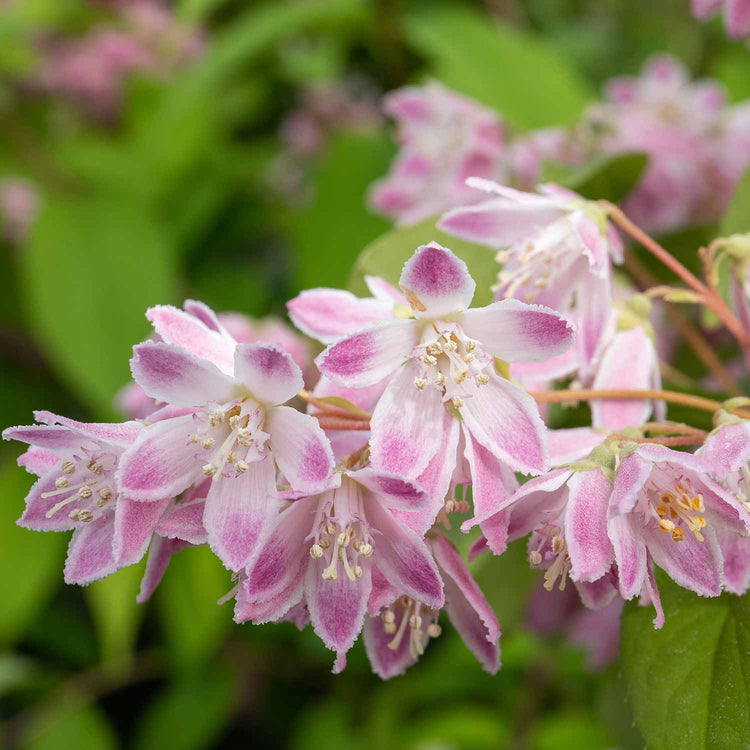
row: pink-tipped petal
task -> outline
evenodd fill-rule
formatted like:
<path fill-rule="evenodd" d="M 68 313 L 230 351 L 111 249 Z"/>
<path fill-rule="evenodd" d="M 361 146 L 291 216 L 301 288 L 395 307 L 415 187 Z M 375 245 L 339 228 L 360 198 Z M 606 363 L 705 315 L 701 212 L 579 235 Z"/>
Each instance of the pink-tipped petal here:
<path fill-rule="evenodd" d="M 466 398 L 460 411 L 466 426 L 476 440 L 515 471 L 540 475 L 547 468 L 548 458 L 544 425 L 535 402 L 529 395 L 508 381 L 490 373 L 489 382 L 478 387 L 472 397 Z"/>
<path fill-rule="evenodd" d="M 316 358 L 315 362 L 321 372 L 333 381 L 345 386 L 358 388 L 376 384 L 397 370 L 410 356 L 418 338 L 418 329 L 415 321 L 399 319 L 385 322 L 345 337 L 330 346 Z"/>
<path fill-rule="evenodd" d="M 368 601 L 368 614 L 373 617 L 377 616 L 383 608 L 388 606 L 394 602 L 399 596 L 399 591 L 392 586 L 377 567 L 373 567 L 371 579 L 372 583 L 372 589 Z"/>
<path fill-rule="evenodd" d="M 750 421 L 743 421 L 738 423 L 724 425 L 709 435 L 699 452 L 699 454 L 710 468 L 711 475 L 722 481 L 731 472 L 737 471 L 750 457 Z"/>
<path fill-rule="evenodd" d="M 236 623 L 251 621 L 256 624 L 278 621 L 286 617 L 292 608 L 303 603 L 303 575 L 300 574 L 285 588 L 272 598 L 265 601 L 260 601 L 252 595 L 246 584 L 241 583 L 237 591 L 235 608 L 233 618 Z"/>
<path fill-rule="evenodd" d="M 191 546 L 188 542 L 178 539 L 168 539 L 156 536 L 152 542 L 149 551 L 146 567 L 139 592 L 136 598 L 137 603 L 142 604 L 149 600 L 160 582 L 173 555 L 186 547 Z"/>
<path fill-rule="evenodd" d="M 269 409 L 265 428 L 271 435 L 270 441 L 272 453 L 281 471 L 293 489 L 299 491 L 314 491 L 320 489 L 329 477 L 334 467 L 334 459 L 330 444 L 324 432 L 315 418 L 304 414 L 290 407 L 280 406 Z"/>
<path fill-rule="evenodd" d="M 723 558 L 713 530 L 709 526 L 703 530 L 704 541 L 698 541 L 692 533 L 686 533 L 683 540 L 679 542 L 672 541 L 671 535 L 654 526 L 644 528 L 642 533 L 650 555 L 658 566 L 667 572 L 676 583 L 697 593 L 702 596 L 718 596 L 721 592 L 723 568 Z"/>
<path fill-rule="evenodd" d="M 467 531 L 474 525 L 487 519 L 498 511 L 505 499 L 507 493 L 505 471 L 500 461 L 474 438 L 469 430 L 464 427 L 464 434 L 466 450 L 465 455 L 470 467 L 474 516 L 470 526 L 462 525 L 462 530 Z"/>
<path fill-rule="evenodd" d="M 435 609 L 442 608 L 444 601 L 443 588 L 437 568 L 422 538 L 397 521 L 389 511 L 377 502 L 368 502 L 366 509 L 368 519 L 376 533 L 374 539 L 375 555 L 374 562 L 390 583 L 402 593 Z"/>
<path fill-rule="evenodd" d="M 222 402 L 230 400 L 234 396 L 235 387 L 231 378 L 224 374 L 210 362 L 198 358 L 176 346 L 163 343 L 146 342 L 134 347 L 134 355 L 131 361 L 131 370 L 134 378 L 148 396 L 178 406 L 197 406 L 212 402 Z"/>
<path fill-rule="evenodd" d="M 394 641 L 394 635 L 385 632 L 383 620 L 379 617 L 367 617 L 364 624 L 363 633 L 363 639 L 366 652 L 373 671 L 382 679 L 386 680 L 402 674 L 412 665 L 416 662 L 416 658 L 410 654 L 410 637 L 403 637 L 398 641 Z M 389 647 L 391 643 L 397 644 L 396 648 Z"/>
<path fill-rule="evenodd" d="M 235 357 L 235 377 L 242 382 L 257 399 L 271 405 L 282 404 L 294 397 L 304 386 L 302 372 L 289 354 L 273 344 L 241 344 L 237 346 Z"/>
<path fill-rule="evenodd" d="M 399 290 L 384 279 L 376 276 L 365 275 L 364 279 L 367 286 L 373 297 L 382 302 L 391 302 L 391 312 L 394 304 L 404 305 L 408 308 L 408 302 L 405 296 Z"/>
<path fill-rule="evenodd" d="M 111 517 L 100 517 L 76 529 L 69 544 L 67 557 L 64 569 L 64 579 L 67 584 L 85 585 L 114 573 L 119 568 L 113 553 L 113 525 Z"/>
<path fill-rule="evenodd" d="M 161 305 L 149 309 L 146 315 L 153 325 L 156 332 L 164 342 L 178 346 L 198 358 L 209 361 L 225 374 L 232 375 L 234 367 L 234 341 L 207 327 L 204 322 L 194 315 L 168 305 Z"/>
<path fill-rule="evenodd" d="M 121 423 L 84 423 L 61 416 L 45 410 L 34 411 L 35 420 L 50 425 L 56 424 L 67 427 L 85 437 L 106 442 L 123 447 L 131 445 L 138 436 L 143 428 L 143 423 L 136 421 L 129 421 Z"/>
<path fill-rule="evenodd" d="M 647 575 L 644 582 L 646 591 L 651 604 L 654 606 L 656 614 L 653 623 L 655 629 L 661 629 L 665 622 L 665 616 L 661 602 L 660 594 L 655 579 L 653 567 L 653 561 L 649 558 L 647 569 Z"/>
<path fill-rule="evenodd" d="M 465 310 L 469 307 L 475 291 L 476 285 L 469 272 L 465 262 L 453 254 L 450 250 L 433 242 L 427 245 L 420 246 L 404 266 L 399 283 L 401 289 L 418 317 L 440 318 L 453 312 Z"/>
<path fill-rule="evenodd" d="M 195 458 L 195 446 L 188 442 L 188 437 L 193 431 L 194 421 L 191 414 L 151 424 L 143 431 L 136 442 L 123 454 L 118 467 L 117 482 L 122 493 L 132 499 L 142 501 L 155 501 L 165 497 L 175 497 L 200 477 L 200 463 Z"/>
<path fill-rule="evenodd" d="M 60 465 L 60 460 L 59 456 L 51 451 L 41 448 L 32 447 L 19 456 L 16 463 L 31 473 L 41 477 L 54 469 Z"/>
<path fill-rule="evenodd" d="M 608 575 L 591 582 L 576 582 L 575 585 L 582 603 L 589 609 L 596 610 L 601 609 L 609 605 L 618 593 L 617 589 L 613 584 L 611 575 Z"/>
<path fill-rule="evenodd" d="M 114 519 L 113 554 L 119 567 L 131 565 L 139 561 L 146 552 L 157 524 L 170 502 L 169 498 L 149 503 L 137 502 L 121 495 L 117 500 Z"/>
<path fill-rule="evenodd" d="M 473 652 L 486 671 L 494 675 L 499 670 L 500 664 L 499 642 L 500 632 L 496 616 L 483 594 L 466 567 L 457 551 L 444 536 L 436 536 L 432 542 L 432 550 L 444 580 L 447 613 L 451 622 L 469 649 Z"/>
<path fill-rule="evenodd" d="M 215 477 L 206 499 L 203 521 L 211 548 L 228 569 L 235 571 L 242 569 L 263 539 L 279 510 L 279 502 L 276 497 L 275 472 L 272 459 L 268 456 L 261 460 L 251 463 L 246 471 L 235 476 Z"/>
<path fill-rule="evenodd" d="M 205 499 L 198 499 L 186 503 L 181 502 L 168 511 L 159 521 L 155 532 L 163 537 L 183 540 L 195 545 L 208 544 L 208 538 L 202 521 L 205 508 Z"/>
<path fill-rule="evenodd" d="M 341 570 L 335 580 L 323 579 L 322 573 L 326 566 L 324 560 L 314 560 L 309 564 L 305 580 L 305 596 L 308 606 L 311 622 L 316 634 L 320 637 L 328 648 L 339 653 L 345 653 L 353 644 L 362 628 L 371 587 L 370 566 L 365 566 L 361 578 L 352 581 Z"/>
<path fill-rule="evenodd" d="M 646 390 L 652 387 L 653 374 L 659 370 L 658 358 L 651 339 L 640 326 L 629 330 L 617 333 L 605 352 L 592 386 L 595 389 L 627 389 Z M 634 399 L 613 400 L 601 399 L 591 401 L 592 423 L 594 428 L 617 431 L 630 426 L 639 426 L 647 421 L 652 411 L 652 402 L 645 399 L 640 400 Z"/>
<path fill-rule="evenodd" d="M 612 487 L 610 480 L 598 469 L 574 472 L 568 483 L 568 498 L 565 514 L 565 538 L 571 563 L 571 578 L 575 581 L 594 581 L 605 575 L 613 561 L 613 550 L 607 534 L 607 510 Z"/>
<path fill-rule="evenodd" d="M 646 548 L 641 535 L 633 526 L 634 522 L 631 515 L 618 515 L 608 520 L 608 533 L 613 546 L 616 561 L 618 568 L 618 577 L 620 594 L 625 599 L 630 599 L 641 591 L 646 573 Z"/>
<path fill-rule="evenodd" d="M 391 508 L 408 511 L 421 511 L 430 505 L 430 496 L 419 486 L 412 481 L 409 481 L 398 475 L 369 467 L 356 471 L 347 473 L 352 479 L 369 490 L 376 496 L 378 501 Z"/>
<path fill-rule="evenodd" d="M 330 344 L 342 337 L 362 329 L 374 323 L 393 318 L 393 301 L 386 301 L 378 299 L 361 299 L 346 291 L 334 289 L 317 288 L 305 291 L 287 303 L 288 314 L 295 326 L 305 334 L 325 344 Z"/>
<path fill-rule="evenodd" d="M 574 343 L 574 330 L 570 323 L 553 310 L 541 306 L 527 304 L 514 299 L 506 299 L 492 304 L 486 307 L 469 310 L 462 316 L 461 323 L 466 334 L 480 342 L 483 349 L 494 356 L 509 362 L 522 361 L 544 361 L 568 351 Z"/>
<path fill-rule="evenodd" d="M 409 362 L 395 374 L 377 405 L 371 420 L 371 462 L 376 468 L 414 479 L 424 472 L 442 445 L 443 437 L 440 427 L 444 425 L 445 408 L 439 392 L 432 388 L 417 390 L 414 384 L 417 369 Z"/>
<path fill-rule="evenodd" d="M 68 454 L 76 450 L 80 449 L 82 440 L 80 435 L 63 426 L 31 425 L 7 428 L 3 431 L 2 436 L 4 440 L 17 440 L 42 449 L 60 454 Z"/>

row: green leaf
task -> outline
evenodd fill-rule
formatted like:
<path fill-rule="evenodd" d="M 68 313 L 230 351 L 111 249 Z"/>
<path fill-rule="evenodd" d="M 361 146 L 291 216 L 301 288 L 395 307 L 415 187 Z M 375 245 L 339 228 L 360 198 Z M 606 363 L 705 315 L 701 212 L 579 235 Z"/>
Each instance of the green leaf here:
<path fill-rule="evenodd" d="M 157 592 L 159 609 L 174 667 L 181 669 L 189 669 L 211 657 L 220 646 L 224 631 L 232 625 L 232 603 L 219 606 L 215 603 L 233 586 L 229 573 L 207 546 L 185 549 L 173 558 Z"/>
<path fill-rule="evenodd" d="M 68 750 L 72 748 L 79 750 L 117 750 L 118 744 L 117 737 L 104 712 L 94 704 L 85 704 L 78 697 L 54 707 L 30 726 L 25 741 L 21 743 L 22 750 Z"/>
<path fill-rule="evenodd" d="M 145 566 L 141 563 L 123 569 L 103 580 L 95 582 L 86 587 L 85 593 L 97 633 L 102 660 L 110 660 L 132 652 L 135 645 L 138 628 L 145 607 L 137 604 L 136 600 Z"/>
<path fill-rule="evenodd" d="M 350 401 L 344 398 L 335 396 L 327 396 L 319 399 L 321 402 L 344 409 L 354 414 L 361 415 L 369 418 L 369 414 L 358 407 Z"/>
<path fill-rule="evenodd" d="M 489 304 L 492 300 L 492 293 L 490 288 L 495 282 L 499 267 L 494 260 L 495 254 L 492 250 L 453 237 L 435 228 L 436 219 L 431 219 L 412 226 L 395 228 L 380 237 L 365 248 L 357 260 L 348 282 L 348 288 L 356 294 L 364 296 L 369 295 L 364 279 L 365 275 L 379 276 L 397 286 L 404 264 L 419 246 L 434 241 L 452 250 L 455 254 L 466 262 L 470 272 L 477 284 L 473 305 L 477 307 Z"/>
<path fill-rule="evenodd" d="M 26 311 L 38 340 L 61 377 L 82 400 L 104 417 L 113 414 L 112 399 L 115 393 L 129 378 L 128 363 L 132 346 L 148 335 L 150 328 L 144 316 L 147 306 L 171 302 L 176 299 L 176 273 L 170 237 L 145 208 L 135 203 L 104 196 L 67 199 L 50 196 L 23 255 L 21 268 Z"/>
<path fill-rule="evenodd" d="M 319 286 L 340 287 L 344 285 L 351 265 L 363 247 L 388 228 L 388 223 L 368 210 L 365 201 L 366 190 L 372 181 L 386 173 L 393 151 L 392 143 L 381 134 L 372 135 L 343 134 L 334 139 L 314 180 L 312 187 L 314 194 L 311 204 L 300 213 L 288 218 L 288 228 L 299 251 L 298 266 L 295 276 L 295 287 L 301 289 Z"/>
<path fill-rule="evenodd" d="M 735 189 L 733 198 L 720 224 L 719 231 L 719 236 L 728 236 L 733 234 L 737 234 L 750 232 L 750 168 L 745 173 Z"/>
<path fill-rule="evenodd" d="M 577 192 L 585 198 L 592 200 L 606 200 L 615 203 L 625 198 L 638 182 L 648 163 L 648 155 L 641 153 L 628 153 L 615 156 L 597 157 L 584 167 L 560 169 L 556 175 L 550 170 L 545 171 L 545 180 L 557 182 Z"/>
<path fill-rule="evenodd" d="M 222 665 L 212 665 L 205 672 L 199 671 L 188 675 L 173 684 L 149 702 L 146 712 L 139 720 L 133 747 L 139 750 L 198 750 L 215 746 L 214 742 L 231 715 L 234 702 L 235 676 Z"/>
<path fill-rule="evenodd" d="M 5 573 L 0 579 L 0 646 L 9 645 L 23 635 L 28 625 L 44 606 L 55 589 L 62 581 L 62 570 L 67 539 L 63 534 L 35 532 L 15 526 L 15 521 L 21 515 L 24 505 L 23 500 L 34 480 L 23 470 L 6 461 L 0 466 L 0 539 L 0 567 Z"/>
<path fill-rule="evenodd" d="M 657 632 L 652 626 L 653 608 L 628 605 L 623 617 L 621 643 L 623 668 L 636 721 L 650 750 L 698 750 L 702 748 L 745 748 L 750 731 L 750 692 L 748 685 L 750 670 L 750 597 L 725 594 L 718 598 L 702 598 L 676 585 L 664 575 L 658 575 L 658 581 L 666 618 L 665 626 Z"/>
<path fill-rule="evenodd" d="M 428 11 L 407 16 L 405 23 L 406 36 L 413 46 L 432 62 L 432 73 L 447 85 L 497 109 L 503 117 L 516 126 L 525 129 L 575 123 L 586 104 L 596 95 L 573 66 L 552 47 L 538 37 L 492 20 L 487 15 L 457 6 L 430 5 Z"/>

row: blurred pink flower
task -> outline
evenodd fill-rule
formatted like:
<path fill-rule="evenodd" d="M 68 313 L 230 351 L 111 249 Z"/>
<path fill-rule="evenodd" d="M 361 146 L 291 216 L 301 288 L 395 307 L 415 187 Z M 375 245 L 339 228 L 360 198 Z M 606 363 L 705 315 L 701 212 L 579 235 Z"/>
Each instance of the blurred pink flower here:
<path fill-rule="evenodd" d="M 750 0 L 692 0 L 692 10 L 694 15 L 701 20 L 706 20 L 718 12 L 723 11 L 724 17 L 724 24 L 727 34 L 731 37 L 736 39 L 750 35 Z"/>
<path fill-rule="evenodd" d="M 12 245 L 22 244 L 32 226 L 39 208 L 39 195 L 32 185 L 28 181 L 18 178 L 7 177 L 0 180 L 0 222 L 5 240 Z"/>

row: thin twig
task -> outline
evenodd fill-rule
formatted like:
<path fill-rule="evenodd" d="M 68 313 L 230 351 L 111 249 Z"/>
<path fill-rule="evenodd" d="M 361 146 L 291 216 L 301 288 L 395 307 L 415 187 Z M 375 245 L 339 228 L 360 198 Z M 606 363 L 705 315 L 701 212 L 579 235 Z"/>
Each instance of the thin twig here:
<path fill-rule="evenodd" d="M 304 389 L 299 391 L 297 395 L 305 401 L 327 415 L 339 417 L 347 419 L 360 420 L 364 418 L 369 418 L 369 413 L 361 411 L 355 412 L 330 404 L 319 398 L 314 396 Z"/>
<path fill-rule="evenodd" d="M 325 430 L 370 430 L 370 420 L 364 420 L 344 419 L 336 417 L 324 415 L 313 415 L 318 419 L 321 427 Z"/>

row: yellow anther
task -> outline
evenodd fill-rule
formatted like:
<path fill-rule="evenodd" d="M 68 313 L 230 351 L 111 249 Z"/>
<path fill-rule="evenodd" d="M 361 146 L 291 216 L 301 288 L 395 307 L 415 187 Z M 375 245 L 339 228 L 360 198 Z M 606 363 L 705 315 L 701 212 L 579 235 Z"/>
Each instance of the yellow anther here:
<path fill-rule="evenodd" d="M 62 489 L 68 486 L 69 486 L 69 481 L 67 477 L 64 476 L 58 477 L 55 483 L 58 489 Z"/>
<path fill-rule="evenodd" d="M 489 376 L 483 373 L 478 375 L 476 379 L 478 384 L 483 385 L 488 383 L 489 381 Z"/>
<path fill-rule="evenodd" d="M 92 460 L 88 465 L 88 469 L 93 473 L 97 474 L 101 474 L 103 470 L 103 467 L 101 463 Z"/>
<path fill-rule="evenodd" d="M 77 520 L 83 522 L 90 522 L 93 518 L 93 514 L 91 511 L 83 509 L 78 512 L 77 516 Z"/>
<path fill-rule="evenodd" d="M 541 564 L 542 560 L 542 556 L 537 550 L 533 550 L 529 552 L 529 558 L 530 564 L 536 566 Z"/>
<path fill-rule="evenodd" d="M 93 492 L 89 486 L 82 486 L 78 491 L 78 496 L 82 499 L 87 499 L 92 498 Z"/>
<path fill-rule="evenodd" d="M 441 627 L 437 623 L 432 623 L 428 626 L 427 633 L 430 638 L 436 638 L 440 636 L 442 631 Z"/>
<path fill-rule="evenodd" d="M 386 610 L 383 615 L 383 621 L 386 623 L 391 623 L 395 622 L 395 615 L 393 611 L 391 610 Z"/>
<path fill-rule="evenodd" d="M 417 377 L 415 377 L 414 382 L 415 387 L 419 390 L 422 390 L 427 384 L 427 380 L 423 378 Z"/>
<path fill-rule="evenodd" d="M 674 541 L 678 542 L 684 540 L 684 532 L 682 528 L 676 527 L 672 532 L 671 536 Z"/>
<path fill-rule="evenodd" d="M 207 450 L 213 447 L 216 441 L 212 438 L 207 438 L 201 441 L 201 447 L 206 450 Z"/>
<path fill-rule="evenodd" d="M 465 349 L 466 347 L 467 352 L 473 352 L 476 347 L 476 342 L 471 340 L 466 343 Z"/>
<path fill-rule="evenodd" d="M 63 472 L 68 475 L 75 473 L 75 462 L 68 460 L 62 462 L 61 468 Z"/>
<path fill-rule="evenodd" d="M 248 463 L 241 459 L 235 462 L 235 468 L 238 473 L 242 473 L 246 472 L 248 468 Z"/>
<path fill-rule="evenodd" d="M 659 522 L 659 527 L 662 531 L 666 533 L 671 533 L 676 529 L 675 524 L 671 521 L 667 519 L 661 519 Z"/>
<path fill-rule="evenodd" d="M 316 543 L 311 546 L 309 551 L 310 555 L 313 559 L 318 559 L 322 557 L 324 553 L 324 551 L 320 544 Z"/>
<path fill-rule="evenodd" d="M 665 518 L 668 514 L 668 510 L 666 506 L 662 505 L 661 505 L 656 508 L 656 512 L 659 517 L 661 518 Z"/>
<path fill-rule="evenodd" d="M 216 468 L 213 464 L 209 463 L 202 466 L 202 471 L 205 476 L 211 477 L 216 473 Z"/>
<path fill-rule="evenodd" d="M 421 628 L 422 622 L 422 618 L 418 615 L 412 615 L 409 619 L 409 624 L 410 628 L 414 629 Z"/>
<path fill-rule="evenodd" d="M 464 403 L 462 398 L 458 396 L 453 396 L 451 400 L 455 408 L 460 408 L 462 407 Z"/>

